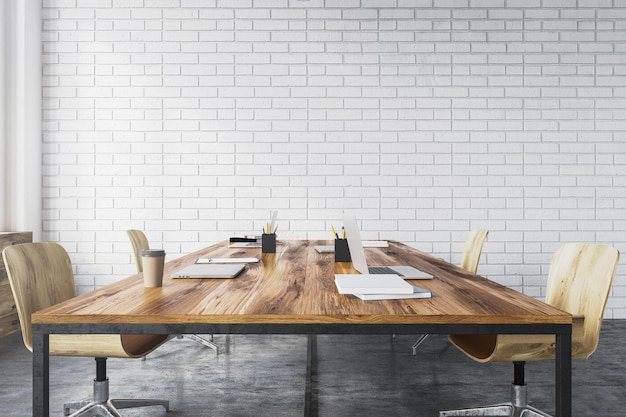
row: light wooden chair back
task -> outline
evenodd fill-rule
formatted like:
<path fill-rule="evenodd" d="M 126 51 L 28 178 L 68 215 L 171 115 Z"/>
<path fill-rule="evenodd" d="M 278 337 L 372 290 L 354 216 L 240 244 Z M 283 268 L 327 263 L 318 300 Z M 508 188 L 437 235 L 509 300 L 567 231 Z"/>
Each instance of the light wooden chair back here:
<path fill-rule="evenodd" d="M 64 248 L 60 244 L 45 242 L 38 242 L 9 246 L 3 252 L 3 257 L 15 301 L 25 346 L 32 351 L 32 330 L 31 315 L 35 312 L 75 297 L 74 278 L 70 258 Z M 168 339 L 168 335 L 79 334 L 52 334 L 49 340 L 50 355 L 131 358 L 143 357 Z"/>
<path fill-rule="evenodd" d="M 597 348 L 602 320 L 620 253 L 614 248 L 605 245 L 585 243 L 568 243 L 561 246 L 552 257 L 546 289 L 546 302 L 573 315 L 572 331 L 572 357 L 578 359 L 588 358 Z M 525 361 L 552 360 L 555 355 L 555 339 L 553 335 L 528 335 L 501 334 L 497 335 L 450 335 L 449 340 L 467 355 L 478 362 L 501 361 Z"/>
<path fill-rule="evenodd" d="M 148 240 L 143 231 L 134 229 L 127 230 L 127 234 L 131 242 L 137 270 L 138 273 L 143 272 L 142 261 L 142 251 L 150 248 Z M 196 342 L 207 347 L 209 347 L 218 351 L 218 347 L 212 340 L 212 335 L 210 340 L 207 340 L 196 334 L 187 334 L 177 336 L 191 339 Z"/>
<path fill-rule="evenodd" d="M 132 245 L 137 272 L 139 273 L 143 271 L 142 264 L 142 257 L 141 255 L 143 250 L 149 249 L 149 243 L 144 233 L 140 230 L 131 229 L 126 232 L 130 240 Z"/>
<path fill-rule="evenodd" d="M 561 246 L 553 256 L 550 267 L 546 292 L 546 303 L 568 312 L 575 317 L 584 317 L 582 332 L 581 350 L 580 355 L 588 358 L 596 349 L 598 344 L 601 326 L 619 257 L 619 253 L 615 248 L 603 245 L 584 243 L 569 243 Z"/>
<path fill-rule="evenodd" d="M 55 243 L 43 242 L 35 242 L 7 247 L 3 252 L 3 258 L 15 301 L 25 346 L 33 352 L 31 315 L 38 311 L 73 298 L 75 294 L 73 272 L 69 256 L 63 247 Z M 92 357 L 96 357 L 96 378 L 93 385 L 93 400 L 64 403 L 64 415 L 69 415 L 71 409 L 79 410 L 71 415 L 100 415 L 104 412 L 110 416 L 120 416 L 116 408 L 130 408 L 157 405 L 162 405 L 169 412 L 169 402 L 164 400 L 140 399 L 133 400 L 129 399 L 118 400 L 109 398 L 109 385 L 106 373 L 106 359 L 110 357 L 123 358 L 136 358 L 145 356 L 167 340 L 167 335 L 80 334 L 49 334 L 48 352 L 50 355 Z"/>
<path fill-rule="evenodd" d="M 489 232 L 487 229 L 477 229 L 471 231 L 467 237 L 464 246 L 462 258 L 460 267 L 472 273 L 476 273 L 481 255 L 483 246 Z"/>
<path fill-rule="evenodd" d="M 3 251 L 3 257 L 8 277 L 15 300 L 24 342 L 27 348 L 32 351 L 31 315 L 35 312 L 69 299 L 75 296 L 74 278 L 70 258 L 63 247 L 54 243 L 44 243 L 40 242 L 10 246 Z"/>

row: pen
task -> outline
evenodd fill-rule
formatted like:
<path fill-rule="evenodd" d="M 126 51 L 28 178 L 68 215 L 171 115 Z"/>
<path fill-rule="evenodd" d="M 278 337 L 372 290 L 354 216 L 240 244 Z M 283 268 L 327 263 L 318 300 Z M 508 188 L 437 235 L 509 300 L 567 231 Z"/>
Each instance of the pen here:
<path fill-rule="evenodd" d="M 342 239 L 346 240 L 344 239 L 346 239 L 346 235 L 345 228 L 346 227 L 342 226 Z"/>

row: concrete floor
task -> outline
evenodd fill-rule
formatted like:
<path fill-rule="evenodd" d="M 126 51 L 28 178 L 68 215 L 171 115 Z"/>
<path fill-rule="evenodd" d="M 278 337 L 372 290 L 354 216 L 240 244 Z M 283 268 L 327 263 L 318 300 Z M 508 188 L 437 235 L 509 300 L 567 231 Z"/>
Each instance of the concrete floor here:
<path fill-rule="evenodd" d="M 214 340 L 222 347 L 219 355 L 187 339 L 170 341 L 151 354 L 146 361 L 114 359 L 108 360 L 108 372 L 111 382 L 111 397 L 158 397 L 170 400 L 172 409 L 169 414 L 156 407 L 123 411 L 124 417 L 206 417 L 302 416 L 304 407 L 307 336 L 234 335 L 230 336 L 216 335 Z M 418 356 L 411 356 L 411 346 L 416 336 L 338 336 L 317 336 L 317 364 L 312 369 L 311 417 L 370 416 L 438 416 L 438 410 L 508 401 L 513 366 L 505 363 L 479 364 L 474 362 L 449 345 L 445 336 L 431 336 L 420 348 Z M 626 362 L 626 320 L 605 321 L 598 350 L 589 360 L 573 362 L 574 417 L 623 417 L 626 412 Z M 20 333 L 0 339 L 0 414 L 4 417 L 23 417 L 31 415 L 31 354 L 23 346 Z M 62 402 L 90 397 L 96 362 L 90 358 L 51 357 L 51 415 L 62 416 Z M 553 414 L 554 366 L 551 362 L 527 363 L 526 381 L 529 386 L 529 402 L 536 407 Z"/>

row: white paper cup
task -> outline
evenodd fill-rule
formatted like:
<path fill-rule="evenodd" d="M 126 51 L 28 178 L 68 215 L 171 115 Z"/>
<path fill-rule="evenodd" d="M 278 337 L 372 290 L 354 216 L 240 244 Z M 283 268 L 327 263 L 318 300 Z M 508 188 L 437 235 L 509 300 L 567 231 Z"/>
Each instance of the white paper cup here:
<path fill-rule="evenodd" d="M 165 253 L 165 251 L 160 249 L 148 249 L 142 251 L 142 260 L 144 283 L 144 287 L 162 287 Z"/>

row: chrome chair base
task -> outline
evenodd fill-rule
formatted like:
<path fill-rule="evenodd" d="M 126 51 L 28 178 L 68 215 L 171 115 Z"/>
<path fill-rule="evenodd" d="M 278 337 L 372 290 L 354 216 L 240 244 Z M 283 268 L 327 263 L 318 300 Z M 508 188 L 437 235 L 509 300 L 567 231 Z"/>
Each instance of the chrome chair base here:
<path fill-rule="evenodd" d="M 425 340 L 429 335 L 430 334 L 424 334 L 420 336 L 420 337 L 412 346 L 412 355 L 415 356 L 417 355 L 417 349 Z"/>
<path fill-rule="evenodd" d="M 138 407 L 155 406 L 164 406 L 167 412 L 169 409 L 169 405 L 168 401 L 156 400 L 117 400 L 113 399 L 102 403 L 90 402 L 71 415 L 70 417 L 123 417 L 118 411 L 118 409 Z M 69 414 L 63 414 L 67 416 Z"/>
<path fill-rule="evenodd" d="M 511 391 L 513 402 L 489 406 L 463 409 L 456 410 L 440 411 L 439 417 L 483 416 L 488 417 L 551 417 L 551 416 L 527 404 L 527 389 L 525 385 L 516 385 L 512 384 Z"/>
<path fill-rule="evenodd" d="M 182 339 L 184 338 L 189 339 L 204 346 L 214 350 L 216 355 L 219 354 L 219 346 L 213 342 L 213 335 L 210 335 L 210 339 L 206 339 L 196 334 L 177 334 L 179 335 L 171 336 L 168 341 L 174 338 L 178 339 Z M 147 361 L 148 354 L 142 358 L 142 361 Z"/>
<path fill-rule="evenodd" d="M 153 406 L 163 406 L 168 413 L 169 411 L 169 401 L 165 400 L 151 399 L 108 399 L 109 393 L 109 379 L 102 381 L 98 381 L 94 380 L 94 391 L 93 400 L 89 401 L 72 402 L 64 404 L 64 416 L 77 417 L 122 417 L 117 409 Z M 78 409 L 77 411 L 70 415 L 70 411 L 74 409 Z"/>
<path fill-rule="evenodd" d="M 215 354 L 219 354 L 219 346 L 213 342 L 213 335 L 210 335 L 210 339 L 208 340 L 196 334 L 184 334 L 180 335 L 175 336 L 180 339 L 185 338 L 189 339 L 195 342 L 212 349 L 215 350 Z"/>
<path fill-rule="evenodd" d="M 527 406 L 523 408 L 516 407 L 509 403 L 504 404 L 482 407 L 467 409 L 445 411 L 441 411 L 438 416 L 442 417 L 478 416 L 493 417 L 552 417 L 530 406 Z"/>

